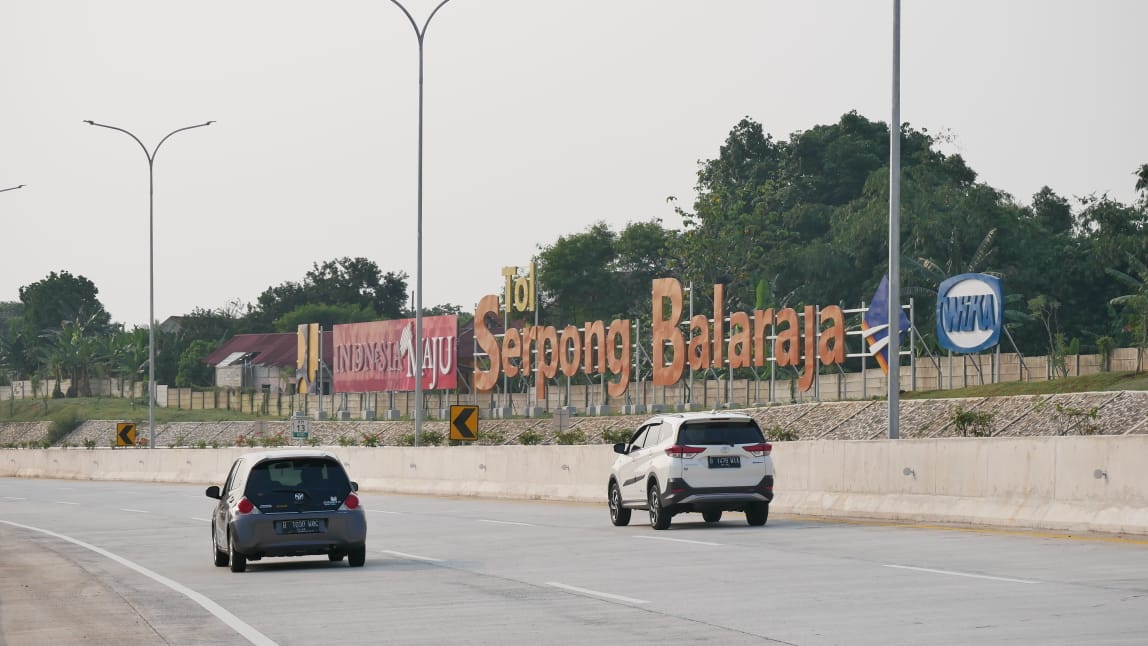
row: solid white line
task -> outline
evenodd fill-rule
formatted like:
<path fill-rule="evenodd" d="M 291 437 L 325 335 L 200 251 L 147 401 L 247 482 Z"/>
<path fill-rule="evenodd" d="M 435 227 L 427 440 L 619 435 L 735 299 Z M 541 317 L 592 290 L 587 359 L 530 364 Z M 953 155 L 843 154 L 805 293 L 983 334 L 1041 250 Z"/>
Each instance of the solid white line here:
<path fill-rule="evenodd" d="M 0 519 L 0 522 L 16 527 L 37 532 L 63 540 L 101 555 L 143 575 L 194 601 L 214 616 L 218 618 L 251 643 L 261 646 L 278 646 L 275 642 L 204 595 L 177 582 L 122 557 L 101 548 L 73 538 L 47 530 Z"/>
<path fill-rule="evenodd" d="M 364 511 L 371 513 L 377 513 L 393 515 L 402 515 L 402 512 L 391 511 L 385 510 L 368 509 Z"/>
<path fill-rule="evenodd" d="M 122 511 L 136 513 L 150 513 L 149 511 L 136 509 L 126 508 L 121 508 L 120 510 Z"/>
<path fill-rule="evenodd" d="M 892 564 L 885 564 L 884 567 L 947 575 L 998 581 L 1025 584 L 1038 584 L 1038 581 L 975 574 L 962 572 L 917 567 Z"/>
<path fill-rule="evenodd" d="M 205 522 L 211 522 L 211 519 L 207 518 L 195 517 L 191 517 L 192 520 L 200 521 Z"/>
<path fill-rule="evenodd" d="M 382 553 L 393 555 L 402 558 L 437 563 L 441 563 L 445 560 L 415 555 L 391 550 L 382 550 Z"/>
<path fill-rule="evenodd" d="M 527 523 L 508 521 L 481 519 L 477 521 L 479 522 L 493 524 L 509 525 L 518 526 L 531 527 L 535 527 L 535 525 Z"/>
<path fill-rule="evenodd" d="M 81 503 L 76 502 L 60 501 L 54 501 L 58 504 L 73 505 L 78 505 Z"/>
<path fill-rule="evenodd" d="M 17 497 L 5 496 L 4 498 L 7 500 L 16 500 L 14 501 L 22 500 L 26 500 L 26 498 L 21 497 Z"/>
<path fill-rule="evenodd" d="M 546 582 L 546 585 L 577 593 L 626 603 L 637 604 L 644 604 L 649 603 L 649 601 L 625 596 L 612 594 L 578 587 L 568 585 L 556 582 Z"/>
<path fill-rule="evenodd" d="M 658 540 L 676 542 L 692 544 L 712 546 L 722 546 L 722 544 L 714 542 L 692 540 L 688 539 L 680 539 L 667 537 L 657 536 L 636 535 L 634 538 L 639 539 Z"/>

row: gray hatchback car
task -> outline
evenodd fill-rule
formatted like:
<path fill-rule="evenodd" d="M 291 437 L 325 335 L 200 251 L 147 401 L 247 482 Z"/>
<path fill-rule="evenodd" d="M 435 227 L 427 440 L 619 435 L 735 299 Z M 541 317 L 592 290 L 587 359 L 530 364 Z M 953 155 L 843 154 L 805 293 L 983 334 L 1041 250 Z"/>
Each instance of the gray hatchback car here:
<path fill-rule="evenodd" d="M 347 558 L 350 567 L 362 567 L 365 562 L 366 520 L 357 495 L 357 484 L 350 480 L 342 464 L 334 454 L 322 450 L 289 449 L 246 454 L 234 461 L 223 487 L 211 486 L 206 489 L 206 495 L 219 501 L 212 516 L 212 543 L 215 566 L 230 567 L 233 572 L 243 572 L 248 562 L 267 557 L 315 555 L 325 554 L 333 562 Z"/>

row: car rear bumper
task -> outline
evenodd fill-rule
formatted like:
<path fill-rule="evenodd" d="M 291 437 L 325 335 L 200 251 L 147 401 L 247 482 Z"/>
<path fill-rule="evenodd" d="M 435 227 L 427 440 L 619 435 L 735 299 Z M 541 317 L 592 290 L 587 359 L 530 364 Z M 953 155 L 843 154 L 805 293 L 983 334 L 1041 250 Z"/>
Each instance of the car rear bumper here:
<path fill-rule="evenodd" d="M 239 517 L 232 522 L 234 549 L 249 557 L 276 556 L 294 556 L 343 552 L 365 545 L 366 525 L 365 514 L 359 510 L 314 514 L 252 514 Z M 318 533 L 294 534 L 277 533 L 274 521 L 318 518 L 326 520 L 326 530 Z"/>
<path fill-rule="evenodd" d="M 689 508 L 706 509 L 738 509 L 747 504 L 772 502 L 774 476 L 768 474 L 758 483 L 752 486 L 695 488 L 689 485 L 683 478 L 671 478 L 662 496 L 662 505 L 682 508 L 683 512 Z"/>

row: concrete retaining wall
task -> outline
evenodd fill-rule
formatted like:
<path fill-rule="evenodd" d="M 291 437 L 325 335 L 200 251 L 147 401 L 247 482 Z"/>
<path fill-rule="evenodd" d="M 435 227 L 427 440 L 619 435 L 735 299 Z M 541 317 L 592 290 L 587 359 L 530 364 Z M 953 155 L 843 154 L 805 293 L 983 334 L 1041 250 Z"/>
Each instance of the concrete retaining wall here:
<path fill-rule="evenodd" d="M 773 456 L 778 471 L 774 512 L 935 522 L 962 522 L 1010 527 L 1148 534 L 1148 477 L 1144 477 L 1142 464 L 1148 453 L 1148 435 L 1112 437 L 956 438 L 888 441 L 817 441 L 776 443 Z M 615 456 L 609 445 L 543 446 L 397 447 L 328 447 L 347 464 L 351 474 L 366 491 L 592 502 L 604 504 L 608 471 Z M 247 449 L 52 449 L 0 451 L 0 476 L 194 483 L 221 483 L 232 460 Z"/>

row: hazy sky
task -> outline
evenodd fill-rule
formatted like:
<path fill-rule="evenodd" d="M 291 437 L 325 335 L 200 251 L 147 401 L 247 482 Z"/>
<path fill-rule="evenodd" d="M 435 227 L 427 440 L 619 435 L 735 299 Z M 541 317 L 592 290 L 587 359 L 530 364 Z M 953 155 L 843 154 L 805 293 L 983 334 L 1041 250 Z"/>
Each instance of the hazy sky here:
<path fill-rule="evenodd" d="M 148 307 L 148 174 L 144 151 L 125 134 L 83 124 L 86 118 L 131 130 L 150 148 L 173 129 L 214 119 L 215 125 L 177 134 L 161 147 L 155 163 L 156 319 L 255 299 L 267 287 L 301 279 L 314 263 L 350 255 L 373 258 L 384 271 L 406 271 L 416 286 L 418 46 L 410 21 L 388 0 L 202 0 L 191 4 L 160 0 L 26 0 L 6 3 L 0 23 L 0 189 L 26 183 L 23 189 L 0 193 L 0 301 L 18 301 L 18 289 L 59 269 L 89 277 L 115 321 L 146 326 Z M 681 225 L 666 197 L 692 205 L 698 160 L 712 158 L 737 120 L 748 115 L 779 139 L 855 110 L 871 119 L 889 121 L 893 0 L 452 0 L 432 19 L 425 47 L 424 306 L 453 302 L 470 311 L 478 298 L 501 289 L 501 266 L 526 266 L 541 246 L 603 220 L 619 231 L 629 222 L 661 218 L 668 227 Z M 960 152 L 985 181 L 1026 203 L 1043 184 L 1068 197 L 1100 192 L 1131 203 L 1135 168 L 1148 161 L 1147 3 L 1136 0 L 904 0 L 902 11 L 902 118 L 914 126 L 950 136 L 945 152 Z M 421 25 L 438 0 L 403 0 Z"/>

